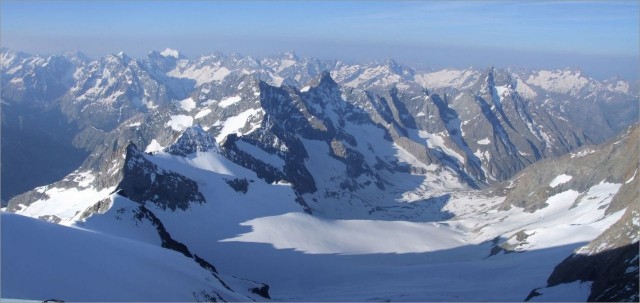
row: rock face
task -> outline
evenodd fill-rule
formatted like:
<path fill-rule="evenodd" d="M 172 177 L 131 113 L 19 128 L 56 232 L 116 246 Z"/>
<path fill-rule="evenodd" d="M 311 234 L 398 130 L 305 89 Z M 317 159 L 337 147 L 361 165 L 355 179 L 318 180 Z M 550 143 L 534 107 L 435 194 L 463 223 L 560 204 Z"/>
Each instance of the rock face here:
<path fill-rule="evenodd" d="M 600 181 L 605 181 L 613 183 L 623 183 L 631 177 L 637 169 L 639 161 L 637 156 L 640 151 L 638 147 L 638 138 L 640 134 L 637 125 L 602 146 L 588 146 L 562 157 L 541 162 L 531 165 L 516 176 L 513 183 L 503 184 L 503 188 L 510 188 L 502 207 L 507 209 L 513 206 L 522 207 L 527 211 L 531 212 L 547 206 L 542 203 L 555 194 L 571 189 L 582 192 Z M 623 199 L 616 199 L 610 212 L 628 207 L 633 195 Z M 566 180 L 561 180 L 564 175 Z"/>
<path fill-rule="evenodd" d="M 134 144 L 130 144 L 127 148 L 122 180 L 116 189 L 119 194 L 141 204 L 152 203 L 164 209 L 176 210 L 177 209 L 186 210 L 191 203 L 206 203 L 205 199 L 198 190 L 198 186 L 196 182 L 186 177 L 176 173 L 160 169 L 154 164 L 145 158 L 144 154 L 138 150 Z"/>
<path fill-rule="evenodd" d="M 548 288 L 564 283 L 570 283 L 576 281 L 594 281 L 588 301 L 609 302 L 618 302 L 623 301 L 634 302 L 638 301 L 639 274 L 638 267 L 639 246 L 638 237 L 638 226 L 632 223 L 633 219 L 637 220 L 640 216 L 636 207 L 605 233 L 566 259 L 555 268 L 548 280 Z"/>
<path fill-rule="evenodd" d="M 606 210 L 606 215 L 624 210 L 622 217 L 597 238 L 581 247 L 555 267 L 548 280 L 547 288 L 577 281 L 593 281 L 588 301 L 637 301 L 639 272 L 638 267 L 640 232 L 640 206 L 637 199 L 640 193 L 640 178 L 636 175 L 640 166 L 639 151 L 640 126 L 636 125 L 602 146 L 591 146 L 559 159 L 541 161 L 527 168 L 513 181 L 516 185 L 505 190 L 510 191 L 502 207 L 518 206 L 532 212 L 548 205 L 538 203 L 532 204 L 528 201 L 546 201 L 549 196 L 563 191 L 574 190 L 581 192 L 599 182 L 604 181 L 622 184 Z M 562 173 L 572 178 L 557 178 L 550 177 Z M 540 295 L 539 290 L 534 290 L 527 299 Z"/>
<path fill-rule="evenodd" d="M 588 301 L 612 302 L 617 301 L 625 301 L 634 302 L 639 300 L 639 269 L 638 264 L 640 244 L 640 206 L 637 201 L 640 194 L 640 178 L 634 175 L 638 168 L 637 152 L 639 133 L 637 127 L 630 135 L 626 144 L 635 145 L 636 151 L 631 157 L 636 156 L 636 163 L 634 173 L 626 174 L 626 180 L 623 186 L 616 195 L 607 211 L 612 213 L 627 208 L 622 218 L 601 235 L 583 247 L 579 249 L 556 267 L 548 280 L 549 286 L 576 281 L 594 281 Z"/>

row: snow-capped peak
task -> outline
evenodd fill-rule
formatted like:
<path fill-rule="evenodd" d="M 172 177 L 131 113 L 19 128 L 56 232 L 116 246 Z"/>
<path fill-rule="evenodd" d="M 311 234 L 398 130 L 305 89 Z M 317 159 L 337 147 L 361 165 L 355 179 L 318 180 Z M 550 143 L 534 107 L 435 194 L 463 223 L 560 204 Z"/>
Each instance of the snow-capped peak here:
<path fill-rule="evenodd" d="M 168 48 L 159 53 L 163 56 L 166 57 L 172 57 L 178 59 L 180 56 L 180 52 L 176 50 Z"/>
<path fill-rule="evenodd" d="M 564 69 L 566 70 L 557 70 L 551 71 L 541 70 L 532 75 L 526 80 L 527 84 L 534 85 L 553 92 L 575 94 L 590 83 L 590 79 L 583 77 L 579 70 Z"/>
<path fill-rule="evenodd" d="M 116 56 L 121 59 L 129 58 L 123 51 L 119 51 L 121 52 L 118 52 Z"/>
<path fill-rule="evenodd" d="M 114 55 L 108 56 L 107 55 L 107 60 L 113 62 L 121 62 L 126 65 L 131 61 L 131 58 L 128 56 L 122 51 L 121 51 Z"/>

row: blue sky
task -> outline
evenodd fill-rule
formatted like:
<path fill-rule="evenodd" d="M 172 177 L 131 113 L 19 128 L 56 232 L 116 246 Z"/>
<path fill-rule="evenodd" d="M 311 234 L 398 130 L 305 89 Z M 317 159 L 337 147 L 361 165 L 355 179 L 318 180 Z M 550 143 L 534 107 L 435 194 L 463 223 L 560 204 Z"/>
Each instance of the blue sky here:
<path fill-rule="evenodd" d="M 639 42 L 639 1 L 352 1 L 140 1 L 22 1 L 2 0 L 1 4 L 0 45 L 13 49 L 45 54 L 77 49 L 93 57 L 123 51 L 135 57 L 144 56 L 148 51 L 168 47 L 179 49 L 189 57 L 219 51 L 255 55 L 268 55 L 294 49 L 299 55 L 359 61 L 394 59 L 404 63 L 435 67 L 497 66 L 550 67 L 579 67 L 598 78 L 618 74 L 628 77 L 638 76 Z"/>

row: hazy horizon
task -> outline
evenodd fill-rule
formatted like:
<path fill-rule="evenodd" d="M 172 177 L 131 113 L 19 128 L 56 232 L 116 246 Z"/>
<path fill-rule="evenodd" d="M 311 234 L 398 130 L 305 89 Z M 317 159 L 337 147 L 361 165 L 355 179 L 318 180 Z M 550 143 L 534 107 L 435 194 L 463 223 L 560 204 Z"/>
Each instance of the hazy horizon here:
<path fill-rule="evenodd" d="M 9 49 L 44 55 L 78 50 L 93 58 L 122 51 L 135 58 L 145 57 L 150 50 L 176 49 L 191 57 L 218 52 L 257 56 L 268 56 L 292 50 L 300 56 L 364 63 L 389 59 L 414 67 L 445 68 L 482 68 L 487 66 L 544 69 L 579 68 L 588 76 L 601 80 L 616 76 L 638 81 L 640 61 L 638 1 L 583 2 L 579 1 L 547 1 L 513 2 L 509 1 L 353 2 L 313 1 L 307 2 L 279 1 L 230 2 L 174 1 L 94 1 L 88 2 L 66 1 L 1 1 L 0 45 Z"/>

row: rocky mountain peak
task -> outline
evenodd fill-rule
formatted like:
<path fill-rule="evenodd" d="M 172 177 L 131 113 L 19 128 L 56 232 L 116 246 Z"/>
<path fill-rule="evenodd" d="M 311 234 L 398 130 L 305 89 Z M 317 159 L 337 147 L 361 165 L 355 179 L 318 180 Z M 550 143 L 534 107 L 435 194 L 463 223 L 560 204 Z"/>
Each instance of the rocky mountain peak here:
<path fill-rule="evenodd" d="M 114 56 L 119 59 L 126 65 L 128 65 L 131 60 L 131 59 L 128 55 L 121 51 L 119 53 Z"/>
<path fill-rule="evenodd" d="M 320 75 L 318 86 L 332 86 L 337 87 L 338 85 L 331 76 L 330 72 L 325 70 L 326 71 L 322 71 L 321 76 Z"/>
<path fill-rule="evenodd" d="M 292 49 L 289 51 L 285 52 L 281 54 L 281 57 L 284 59 L 292 60 L 294 61 L 298 61 L 299 59 L 299 58 Z"/>
<path fill-rule="evenodd" d="M 142 152 L 140 151 L 135 143 L 131 142 L 130 141 L 126 148 L 125 159 L 125 163 L 131 163 L 131 161 L 135 162 L 141 159 L 143 156 Z"/>
<path fill-rule="evenodd" d="M 87 55 L 78 50 L 75 50 L 71 51 L 66 51 L 61 55 L 74 63 L 78 65 L 82 64 L 86 64 L 90 62 L 92 60 Z"/>
<path fill-rule="evenodd" d="M 174 155 L 185 156 L 197 152 L 205 152 L 211 150 L 219 150 L 218 144 L 216 142 L 214 137 L 207 132 L 198 124 L 186 129 L 174 144 L 164 150 L 167 152 Z"/>
<path fill-rule="evenodd" d="M 385 61 L 385 66 L 387 67 L 390 72 L 401 75 L 404 74 L 403 67 L 394 60 L 393 59 L 389 59 Z"/>

